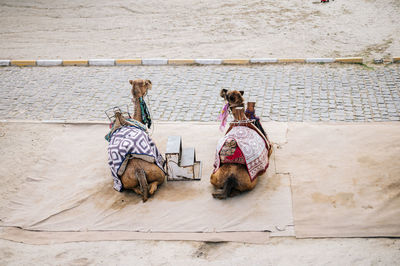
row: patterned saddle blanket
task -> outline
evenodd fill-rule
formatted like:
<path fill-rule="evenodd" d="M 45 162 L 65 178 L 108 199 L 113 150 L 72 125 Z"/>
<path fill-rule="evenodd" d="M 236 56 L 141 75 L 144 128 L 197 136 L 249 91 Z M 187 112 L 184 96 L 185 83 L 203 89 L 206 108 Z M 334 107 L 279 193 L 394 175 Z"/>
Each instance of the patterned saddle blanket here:
<path fill-rule="evenodd" d="M 110 137 L 108 148 L 108 163 L 110 167 L 114 182 L 114 189 L 118 191 L 122 191 L 122 183 L 120 179 L 126 168 L 127 164 L 131 158 L 138 158 L 156 164 L 160 169 L 164 171 L 164 167 L 165 161 L 155 144 L 146 132 L 139 128 L 134 126 L 123 126 L 114 131 Z"/>
<path fill-rule="evenodd" d="M 259 174 L 263 172 L 268 168 L 269 162 L 267 144 L 265 140 L 254 130 L 246 126 L 235 126 L 222 138 L 219 141 L 217 145 L 214 166 L 214 173 L 218 170 L 222 162 L 221 163 L 220 152 L 221 150 L 227 140 L 234 139 L 238 146 L 233 157 L 228 159 L 234 159 L 238 162 L 231 162 L 236 163 L 242 163 L 240 157 L 244 159 L 244 164 L 246 165 L 251 181 Z"/>

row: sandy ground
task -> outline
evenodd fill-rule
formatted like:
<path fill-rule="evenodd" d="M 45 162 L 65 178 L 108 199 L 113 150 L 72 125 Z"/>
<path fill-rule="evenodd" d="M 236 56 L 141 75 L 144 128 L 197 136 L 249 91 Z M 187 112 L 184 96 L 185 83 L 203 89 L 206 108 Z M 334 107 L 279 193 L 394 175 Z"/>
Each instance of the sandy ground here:
<path fill-rule="evenodd" d="M 104 0 L 94 1 L 58 0 L 60 1 L 0 0 L 0 59 L 36 59 L 139 58 L 238 58 L 275 57 L 279 58 L 296 57 L 325 57 L 362 56 L 368 59 L 385 57 L 400 56 L 400 25 L 397 20 L 400 9 L 400 0 L 360 0 L 350 1 L 338 0 L 323 4 L 316 0 L 303 1 L 281 0 L 212 1 L 178 0 L 159 1 L 149 0 L 128 1 L 124 0 L 108 1 Z"/>
<path fill-rule="evenodd" d="M 261 245 L 234 243 L 218 243 L 183 241 L 126 241 L 79 243 L 73 243 L 37 246 L 33 245 L 27 245 L 0 240 L 0 264 L 15 265 L 143 265 L 343 265 L 395 265 L 400 260 L 400 241 L 393 239 L 306 239 L 300 240 L 292 238 L 272 238 L 269 244 Z"/>

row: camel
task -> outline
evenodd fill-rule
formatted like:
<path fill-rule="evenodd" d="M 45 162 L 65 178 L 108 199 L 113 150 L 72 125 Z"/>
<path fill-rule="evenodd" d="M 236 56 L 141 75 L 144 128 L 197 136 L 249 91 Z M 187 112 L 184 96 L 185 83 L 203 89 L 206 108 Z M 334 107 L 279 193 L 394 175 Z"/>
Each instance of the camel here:
<path fill-rule="evenodd" d="M 123 115 L 121 111 L 115 111 L 115 121 L 111 133 L 117 132 L 121 133 L 120 127 L 129 130 L 134 130 L 133 134 L 128 132 L 128 136 L 140 134 L 141 143 L 145 139 L 152 152 L 151 156 L 142 155 L 142 152 L 136 152 L 133 154 L 127 154 L 125 160 L 127 164 L 122 163 L 121 167 L 118 171 L 118 177 L 120 182 L 114 177 L 114 188 L 121 192 L 122 189 L 130 189 L 142 196 L 143 202 L 146 202 L 149 197 L 154 194 L 157 189 L 165 180 L 164 164 L 164 160 L 154 144 L 148 135 L 145 124 L 150 128 L 151 120 L 146 106 L 144 102 L 143 98 L 151 88 L 152 84 L 150 80 L 139 79 L 134 81 L 132 80 L 129 81 L 132 86 L 131 93 L 133 97 L 132 101 L 134 104 L 134 112 L 133 116 L 126 119 Z M 109 157 L 111 157 L 110 148 L 112 142 L 112 138 L 109 145 Z M 125 166 L 122 174 L 120 173 L 123 166 Z M 142 147 L 133 147 L 133 149 L 139 149 Z M 112 156 L 119 156 L 114 154 Z"/>
<path fill-rule="evenodd" d="M 219 199 L 225 199 L 239 194 L 242 192 L 252 190 L 256 185 L 258 181 L 258 177 L 264 173 L 268 166 L 268 162 L 272 151 L 270 143 L 258 120 L 259 128 L 255 124 L 255 119 L 249 120 L 246 116 L 244 109 L 244 104 L 243 91 L 228 91 L 224 89 L 220 91 L 220 96 L 226 100 L 229 110 L 232 112 L 234 119 L 226 133 L 225 137 L 220 140 L 217 147 L 215 166 L 214 171 L 211 175 L 210 180 L 211 184 L 217 189 L 212 193 L 213 197 Z M 251 138 L 251 142 L 257 143 L 255 149 L 258 157 L 253 161 L 243 153 L 246 149 L 241 149 L 239 144 L 246 142 L 246 138 Z M 249 103 L 246 112 L 254 117 L 254 105 Z M 235 137 L 235 134 L 241 135 L 245 137 Z M 246 146 L 240 146 L 243 148 Z"/>

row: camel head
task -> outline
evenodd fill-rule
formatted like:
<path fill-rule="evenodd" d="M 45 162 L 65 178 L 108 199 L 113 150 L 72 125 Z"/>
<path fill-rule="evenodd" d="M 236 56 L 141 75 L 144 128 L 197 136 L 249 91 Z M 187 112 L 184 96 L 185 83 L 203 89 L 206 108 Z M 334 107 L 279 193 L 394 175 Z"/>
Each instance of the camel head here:
<path fill-rule="evenodd" d="M 144 96 L 145 94 L 146 96 L 147 91 L 151 89 L 152 85 L 151 81 L 149 80 L 137 79 L 139 80 L 129 80 L 129 82 L 132 86 L 131 92 L 134 99 L 135 98 L 139 98 Z"/>
<path fill-rule="evenodd" d="M 220 93 L 220 96 L 225 99 L 228 103 L 230 108 L 240 107 L 244 107 L 244 99 L 243 97 L 244 91 L 236 91 L 238 90 L 229 91 L 225 89 L 222 89 Z"/>

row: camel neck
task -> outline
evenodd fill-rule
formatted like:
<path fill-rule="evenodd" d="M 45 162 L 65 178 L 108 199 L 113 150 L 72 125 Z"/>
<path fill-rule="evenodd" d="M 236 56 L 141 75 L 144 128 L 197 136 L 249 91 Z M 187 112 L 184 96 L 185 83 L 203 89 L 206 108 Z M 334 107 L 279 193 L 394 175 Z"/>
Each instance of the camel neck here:
<path fill-rule="evenodd" d="M 142 123 L 143 123 L 142 114 L 141 109 L 140 102 L 139 98 L 135 98 L 134 101 L 134 112 L 133 119 L 134 119 Z"/>
<path fill-rule="evenodd" d="M 247 118 L 244 111 L 244 108 L 233 108 L 232 111 L 233 116 L 235 120 L 236 121 L 247 120 Z"/>

